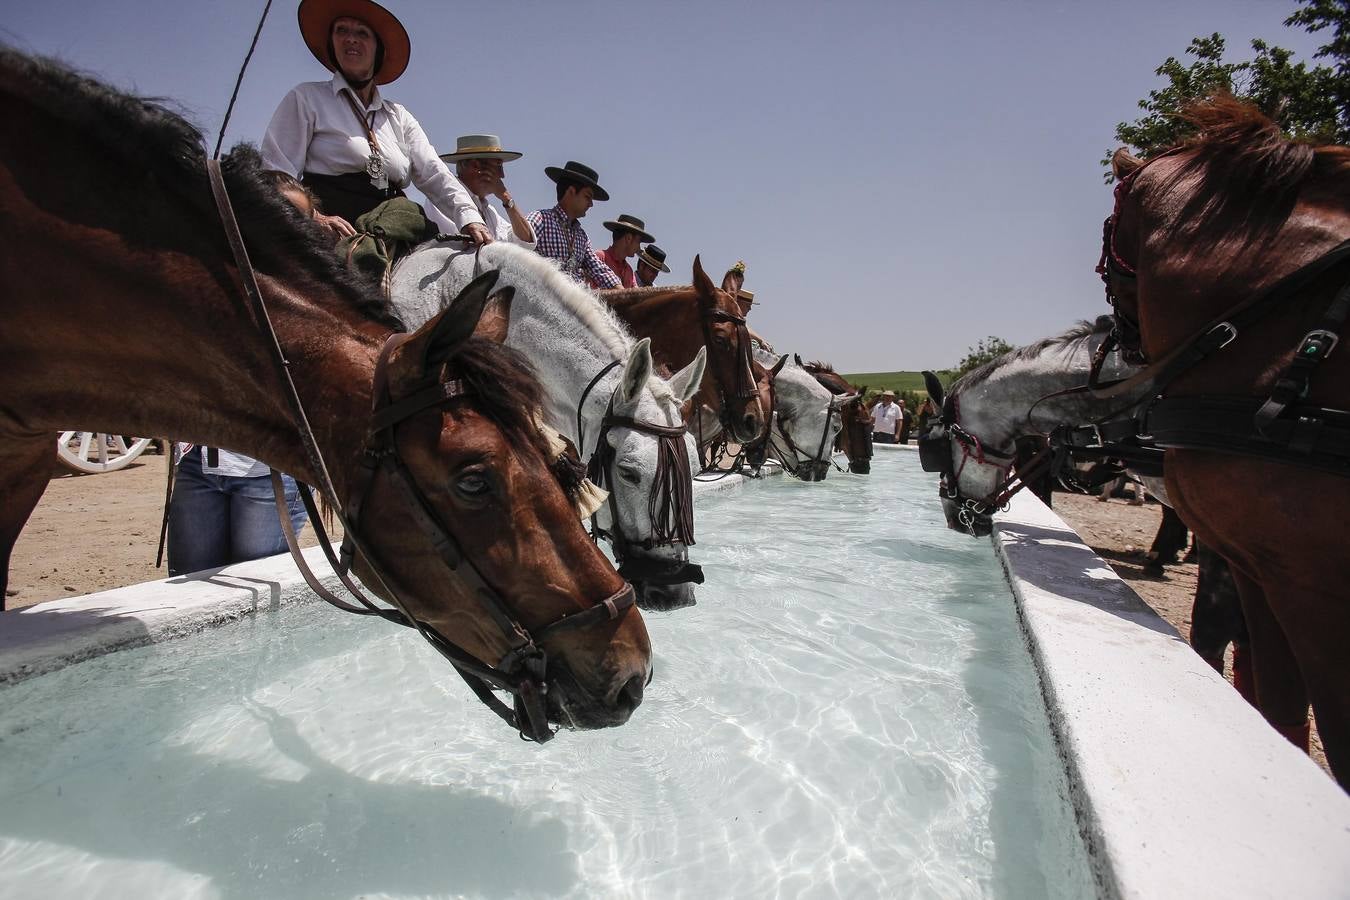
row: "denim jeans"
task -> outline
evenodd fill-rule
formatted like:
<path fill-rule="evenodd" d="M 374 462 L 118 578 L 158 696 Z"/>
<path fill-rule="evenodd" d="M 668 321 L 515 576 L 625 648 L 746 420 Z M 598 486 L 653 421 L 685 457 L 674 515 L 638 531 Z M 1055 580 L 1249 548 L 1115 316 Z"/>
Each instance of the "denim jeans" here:
<path fill-rule="evenodd" d="M 179 575 L 286 552 L 286 544 L 275 506 L 270 478 L 216 475 L 203 473 L 200 452 L 188 452 L 178 466 L 170 511 L 167 547 L 169 575 Z M 285 495 L 292 523 L 298 533 L 308 520 L 295 483 L 291 476 L 283 476 Z"/>

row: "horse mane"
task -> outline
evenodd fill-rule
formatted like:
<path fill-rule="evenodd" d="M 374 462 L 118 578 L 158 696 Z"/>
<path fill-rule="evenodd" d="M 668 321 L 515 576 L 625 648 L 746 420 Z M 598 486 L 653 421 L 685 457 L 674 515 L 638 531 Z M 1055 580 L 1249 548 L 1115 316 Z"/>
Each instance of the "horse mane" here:
<path fill-rule="evenodd" d="M 832 364 L 824 361 L 811 361 L 807 363 L 806 368 L 811 371 L 816 371 L 830 373 L 835 373 L 836 371 Z"/>
<path fill-rule="evenodd" d="M 516 448 L 533 447 L 543 459 L 548 460 L 547 445 L 534 417 L 543 390 L 530 362 L 515 349 L 486 338 L 470 337 L 458 348 L 448 365 L 455 375 L 467 384 L 476 409 L 497 425 L 510 444 Z"/>
<path fill-rule="evenodd" d="M 206 155 L 201 131 L 169 106 L 166 99 L 142 97 L 121 91 L 74 70 L 58 60 L 29 56 L 8 47 L 0 47 L 0 92 L 24 96 L 47 116 L 57 119 L 94 152 L 118 161 L 118 183 L 109 185 L 124 206 L 131 197 L 149 198 L 139 206 L 154 207 L 156 198 L 172 195 L 177 205 L 186 205 L 214 225 L 218 218 L 205 171 Z M 330 288 L 363 315 L 386 326 L 401 330 L 402 324 L 374 285 L 352 273 L 338 258 L 328 237 L 265 181 L 259 155 L 251 145 L 241 144 L 222 160 L 222 172 L 255 269 L 268 274 L 302 274 Z M 187 246 L 194 236 L 183 234 L 180 223 L 152 211 L 143 215 L 132 208 L 118 221 L 129 239 L 178 248 L 201 258 L 204 245 Z M 226 247 L 224 231 L 217 224 L 210 235 L 220 250 Z"/>
<path fill-rule="evenodd" d="M 1041 339 L 1030 344 L 1017 348 L 991 360 L 963 375 L 951 386 L 951 391 L 970 388 L 986 381 L 997 371 L 1015 362 L 1033 360 L 1052 348 L 1076 349 L 1079 345 L 1099 336 L 1104 336 L 1113 326 L 1112 316 L 1101 316 L 1095 321 L 1082 320 L 1061 334 Z"/>
<path fill-rule="evenodd" d="M 1189 222 L 1230 220 L 1256 237 L 1262 230 L 1278 228 L 1294 207 L 1300 189 L 1310 177 L 1350 174 L 1350 149 L 1334 145 L 1316 146 L 1305 140 L 1287 138 L 1276 122 L 1253 104 L 1223 92 L 1186 105 L 1181 116 L 1196 128 L 1195 133 L 1177 148 L 1185 152 L 1182 161 L 1163 181 L 1167 192 L 1195 178 L 1197 187 L 1178 216 L 1178 227 Z"/>

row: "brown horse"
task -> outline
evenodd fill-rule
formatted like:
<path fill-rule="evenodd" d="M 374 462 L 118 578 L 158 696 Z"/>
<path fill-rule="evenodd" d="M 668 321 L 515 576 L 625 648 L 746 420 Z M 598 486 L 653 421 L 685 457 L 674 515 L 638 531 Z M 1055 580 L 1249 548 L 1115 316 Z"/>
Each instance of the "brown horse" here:
<path fill-rule="evenodd" d="M 850 472 L 857 474 L 870 474 L 870 462 L 873 455 L 872 438 L 872 419 L 863 401 L 867 389 L 865 385 L 859 388 L 852 385 L 836 372 L 831 364 L 814 360 L 804 367 L 819 383 L 836 396 L 857 395 L 841 407 L 840 411 L 843 424 L 839 436 L 839 446 L 848 458 Z"/>
<path fill-rule="evenodd" d="M 753 360 L 744 318 L 733 293 L 715 286 L 702 268 L 697 255 L 693 264 L 693 286 L 657 287 L 603 291 L 598 293 L 638 338 L 650 338 L 654 362 L 676 372 L 694 360 L 700 347 L 707 347 L 707 370 L 714 377 L 705 379 L 692 401 L 692 413 L 685 417 L 701 447 L 710 442 L 723 427 L 735 441 L 748 444 L 763 436 L 773 404 L 771 382 L 767 371 Z"/>
<path fill-rule="evenodd" d="M 1313 706 L 1332 770 L 1342 785 L 1350 784 L 1350 558 L 1346 550 L 1343 511 L 1350 507 L 1350 461 L 1346 455 L 1347 417 L 1322 408 L 1350 408 L 1350 352 L 1327 356 L 1330 340 L 1317 329 L 1338 330 L 1350 297 L 1345 256 L 1328 253 L 1350 237 L 1350 148 L 1334 146 L 1315 147 L 1290 141 L 1260 112 L 1231 98 L 1218 98 L 1191 108 L 1199 136 L 1141 166 L 1118 154 L 1117 210 L 1108 222 L 1102 265 L 1117 312 L 1117 331 L 1126 350 L 1135 346 L 1158 374 L 1164 398 L 1151 409 L 1145 426 L 1167 450 L 1166 479 L 1170 499 L 1198 537 L 1232 563 L 1250 635 L 1256 695 L 1266 719 L 1306 750 L 1308 700 Z M 1203 362 L 1186 364 L 1204 350 Z"/>
<path fill-rule="evenodd" d="M 613 610 L 603 623 L 549 631 L 549 625 L 625 590 L 625 583 L 586 535 L 547 457 L 532 411 L 541 389 L 523 360 L 499 344 L 501 316 L 480 317 L 491 280 L 479 281 L 458 303 L 389 351 L 399 327 L 376 290 L 342 270 L 323 235 L 262 181 L 256 153 L 245 146 L 224 161 L 225 179 L 282 349 L 339 497 L 348 498 L 367 445 L 377 364 L 385 353 L 384 382 L 386 452 L 403 471 L 375 468 L 357 521 L 361 550 L 354 567 L 367 585 L 387 584 L 409 614 L 493 671 L 511 672 L 505 658 L 530 643 L 534 686 L 547 687 L 548 718 L 584 728 L 621 724 L 636 707 L 651 671 L 649 638 L 637 609 Z M 159 434 L 247 453 L 312 484 L 320 476 L 304 450 L 266 336 L 247 301 L 214 204 L 198 132 L 162 107 L 111 90 L 54 64 L 0 49 L 0 93 L 11 121 L 0 137 L 0 281 L 4 286 L 4 323 L 0 339 L 0 573 L 6 570 L 15 539 L 45 488 L 52 465 L 52 432 L 72 421 L 113 434 Z M 490 609 L 484 592 L 501 602 Z"/>

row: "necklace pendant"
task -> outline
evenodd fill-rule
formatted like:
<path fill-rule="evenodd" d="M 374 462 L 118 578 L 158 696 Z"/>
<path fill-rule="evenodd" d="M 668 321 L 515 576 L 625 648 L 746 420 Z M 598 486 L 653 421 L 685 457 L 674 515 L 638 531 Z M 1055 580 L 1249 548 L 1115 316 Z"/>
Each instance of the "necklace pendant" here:
<path fill-rule="evenodd" d="M 366 166 L 366 171 L 369 176 L 374 187 L 380 190 L 386 190 L 389 184 L 384 159 L 378 151 L 372 151 Z"/>

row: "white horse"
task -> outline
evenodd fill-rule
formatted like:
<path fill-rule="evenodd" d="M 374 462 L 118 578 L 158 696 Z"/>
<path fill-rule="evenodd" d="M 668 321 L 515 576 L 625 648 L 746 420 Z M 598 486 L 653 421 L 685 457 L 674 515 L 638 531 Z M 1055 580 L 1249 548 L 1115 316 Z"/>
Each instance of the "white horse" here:
<path fill-rule="evenodd" d="M 640 607 L 669 610 L 695 603 L 691 582 L 702 582 L 701 570 L 688 561 L 688 545 L 692 543 L 692 479 L 697 452 L 692 436 L 686 435 L 680 408 L 697 391 L 705 368 L 705 352 L 668 380 L 655 375 L 648 340 L 636 341 L 603 302 L 563 274 L 553 263 L 528 250 L 497 241 L 475 253 L 444 245 L 425 245 L 396 265 L 390 279 L 391 302 L 409 328 L 437 314 L 476 274 L 491 268 L 499 271 L 498 287 L 515 288 L 508 308 L 497 312 L 508 316 L 506 344 L 520 352 L 534 366 L 547 394 L 539 399 L 546 423 L 572 441 L 582 461 L 592 460 L 591 476 L 610 491 L 610 499 L 595 512 L 596 533 L 610 539 L 623 576 L 635 585 Z"/>
<path fill-rule="evenodd" d="M 835 396 L 804 368 L 799 357 L 786 355 L 777 357 L 760 347 L 755 350 L 755 361 L 771 371 L 774 391 L 774 413 L 769 431 L 769 449 L 788 471 L 807 481 L 824 480 L 829 471 L 836 438 L 842 426 L 841 406 L 856 398 L 856 394 Z"/>
<path fill-rule="evenodd" d="M 959 431 L 936 421 L 922 441 L 946 440 L 950 445 L 952 483 L 943 485 L 942 500 L 948 523 L 954 529 L 982 536 L 990 532 L 992 510 L 983 509 L 982 498 L 990 497 L 1007 477 L 1016 454 L 1015 440 L 1026 435 L 1046 435 L 1063 425 L 1077 426 L 1122 417 L 1148 398 L 1149 390 L 1107 401 L 1085 390 L 1064 394 L 1058 393 L 1086 385 L 1093 358 L 1111 328 L 1111 316 L 1102 316 L 1094 323 L 1084 322 L 1065 333 L 1013 350 L 960 377 L 946 393 L 945 402 L 939 386 L 929 385 L 935 401 L 944 405 L 944 420 L 954 419 Z M 1139 370 L 1109 353 L 1102 367 L 1101 378 L 1104 382 L 1127 378 Z M 1149 491 L 1165 501 L 1166 495 L 1161 478 L 1145 476 Z"/>

